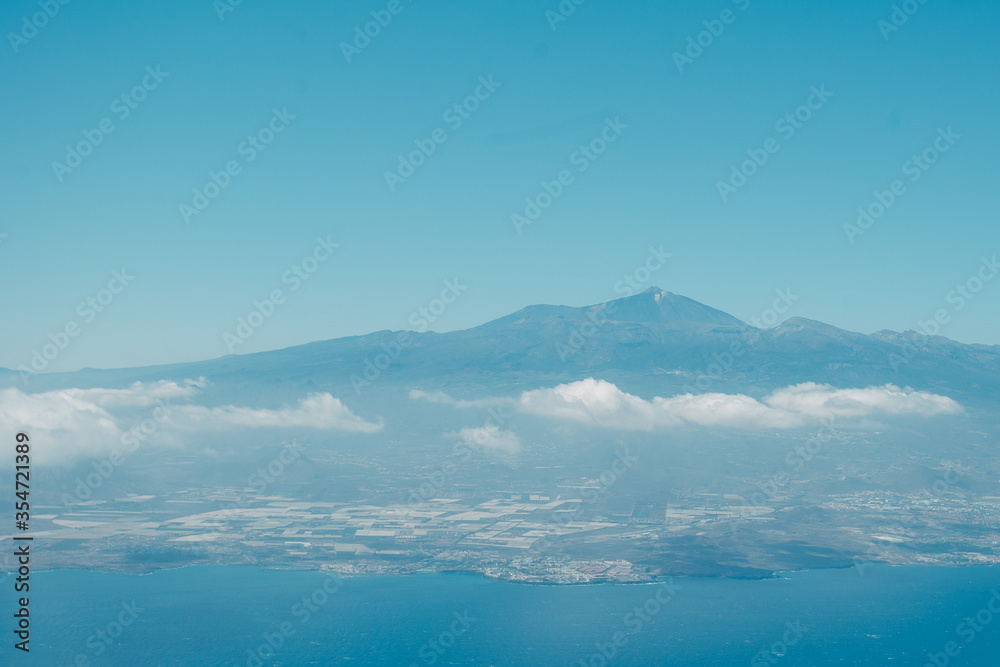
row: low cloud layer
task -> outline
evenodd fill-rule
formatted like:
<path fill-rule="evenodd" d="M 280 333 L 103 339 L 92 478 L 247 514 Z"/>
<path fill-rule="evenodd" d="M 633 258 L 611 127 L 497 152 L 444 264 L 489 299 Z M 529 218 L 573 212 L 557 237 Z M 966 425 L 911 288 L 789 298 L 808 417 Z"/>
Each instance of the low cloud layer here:
<path fill-rule="evenodd" d="M 180 383 L 169 381 L 161 381 L 149 383 L 136 382 L 124 389 L 93 388 L 73 388 L 33 395 L 40 397 L 47 397 L 57 394 L 86 403 L 94 404 L 103 408 L 151 406 L 166 400 L 191 397 L 207 384 L 203 377 L 196 380 L 186 380 Z"/>
<path fill-rule="evenodd" d="M 961 413 L 962 409 L 958 403 L 945 396 L 910 390 L 905 390 L 890 384 L 879 387 L 871 387 L 860 389 L 835 389 L 830 386 L 813 383 L 804 383 L 773 392 L 766 400 L 771 407 L 819 418 L 859 418 L 884 415 L 918 415 L 931 416 Z"/>
<path fill-rule="evenodd" d="M 519 410 L 526 413 L 575 421 L 592 426 L 629 430 L 651 431 L 660 428 L 678 427 L 687 424 L 755 429 L 774 428 L 792 428 L 804 424 L 800 416 L 783 410 L 776 410 L 748 396 L 721 394 L 684 395 L 667 398 L 658 397 L 648 400 L 623 392 L 614 383 L 591 379 L 523 393 L 517 404 Z"/>
<path fill-rule="evenodd" d="M 260 409 L 232 406 L 209 408 L 194 405 L 177 407 L 178 421 L 181 425 L 185 421 L 196 429 L 216 429 L 227 430 L 235 427 L 256 428 L 275 428 L 298 427 L 370 433 L 380 430 L 383 426 L 382 419 L 377 423 L 369 422 L 354 414 L 338 399 L 327 393 L 316 393 L 299 400 L 296 408 Z"/>
<path fill-rule="evenodd" d="M 962 413 L 962 407 L 949 397 L 888 385 L 855 389 L 838 389 L 828 385 L 804 383 L 780 389 L 759 400 L 743 394 L 708 393 L 699 395 L 687 394 L 667 398 L 657 397 L 648 400 L 626 393 L 610 382 L 589 378 L 580 381 L 522 393 L 513 403 L 518 411 L 550 418 L 573 421 L 592 426 L 611 429 L 651 431 L 664 428 L 687 426 L 724 427 L 752 430 L 789 429 L 811 425 L 825 419 L 834 419 L 840 422 L 895 416 L 932 416 Z M 410 397 L 463 407 L 463 403 L 438 392 L 434 395 L 420 393 Z M 496 399 L 506 402 L 513 399 Z"/>
<path fill-rule="evenodd" d="M 189 380 L 184 382 L 135 383 L 124 389 L 76 388 L 29 394 L 14 388 L 0 390 L 0 422 L 12 429 L 29 433 L 35 444 L 36 461 L 41 463 L 66 462 L 85 456 L 104 456 L 113 451 L 119 451 L 164 430 L 176 434 L 180 432 L 229 431 L 244 428 L 305 428 L 370 433 L 381 430 L 383 421 L 369 422 L 354 414 L 338 399 L 327 393 L 312 394 L 298 401 L 297 406 L 274 409 L 253 408 L 238 406 L 205 407 L 190 402 L 205 384 L 204 380 Z"/>

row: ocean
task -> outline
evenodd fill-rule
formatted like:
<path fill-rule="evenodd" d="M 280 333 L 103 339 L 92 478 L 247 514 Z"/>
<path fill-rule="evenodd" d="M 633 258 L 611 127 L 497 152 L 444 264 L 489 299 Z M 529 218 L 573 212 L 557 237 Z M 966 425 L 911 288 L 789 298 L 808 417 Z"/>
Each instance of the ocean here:
<path fill-rule="evenodd" d="M 864 569 L 822 570 L 788 573 L 766 580 L 679 577 L 659 585 L 521 585 L 461 574 L 338 578 L 317 572 L 271 570 L 244 566 L 195 566 L 141 575 L 87 571 L 55 571 L 32 573 L 30 600 L 31 626 L 30 657 L 13 648 L 13 613 L 5 613 L 3 663 L 85 667 L 92 665 L 241 665 L 441 665 L 789 665 L 954 665 L 995 667 L 1000 664 L 1000 567 L 892 567 L 879 565 Z M 0 586 L 8 590 L 6 608 L 14 610 L 13 580 L 9 574 Z"/>

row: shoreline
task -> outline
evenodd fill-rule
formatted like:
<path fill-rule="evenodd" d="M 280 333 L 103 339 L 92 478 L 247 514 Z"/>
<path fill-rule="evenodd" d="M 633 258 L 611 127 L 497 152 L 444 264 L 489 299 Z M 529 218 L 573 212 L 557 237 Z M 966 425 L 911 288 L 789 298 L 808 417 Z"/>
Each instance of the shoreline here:
<path fill-rule="evenodd" d="M 847 571 L 856 566 L 848 566 L 775 571 L 766 576 L 698 575 L 687 574 L 659 575 L 648 581 L 581 581 L 577 582 L 531 581 L 494 577 L 472 570 L 426 570 L 411 572 L 379 573 L 340 573 L 332 570 L 301 567 L 278 567 L 271 565 L 240 563 L 226 564 L 222 563 L 210 564 L 198 563 L 158 568 L 148 571 L 102 570 L 90 568 L 79 568 L 65 567 L 33 570 L 33 574 L 60 572 L 107 575 L 150 576 L 166 572 L 197 568 L 252 568 L 265 571 L 328 574 L 333 574 L 345 580 L 403 577 L 411 578 L 432 575 L 453 575 L 480 579 L 488 582 L 532 586 L 647 586 L 660 585 L 672 579 L 726 580 L 733 581 L 771 581 L 789 579 L 793 576 L 815 572 Z M 979 563 L 961 564 L 897 564 L 885 562 L 870 563 L 873 568 L 944 568 L 951 569 L 974 568 L 1000 568 L 1000 564 L 983 564 Z M 13 576 L 16 572 L 4 572 L 4 576 Z"/>

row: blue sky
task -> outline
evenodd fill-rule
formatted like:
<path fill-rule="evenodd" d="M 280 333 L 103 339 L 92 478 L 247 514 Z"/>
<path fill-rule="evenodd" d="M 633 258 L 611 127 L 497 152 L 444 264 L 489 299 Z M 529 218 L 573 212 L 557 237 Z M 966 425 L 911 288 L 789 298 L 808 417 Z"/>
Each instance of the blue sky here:
<path fill-rule="evenodd" d="M 0 261 L 5 325 L 0 331 L 0 366 L 17 367 L 72 322 L 80 330 L 45 370 L 131 366 L 217 357 L 229 352 L 223 336 L 277 288 L 284 298 L 235 352 L 244 353 L 384 329 L 411 328 L 411 317 L 456 279 L 466 287 L 431 325 L 432 330 L 464 329 L 535 303 L 590 304 L 621 296 L 613 287 L 662 246 L 672 257 L 645 281 L 748 319 L 758 317 L 786 287 L 799 297 L 789 313 L 863 332 L 912 329 L 942 308 L 949 316 L 939 333 L 966 342 L 1000 344 L 1000 280 L 985 283 L 959 310 L 951 293 L 1000 249 L 996 222 L 999 101 L 995 75 L 999 6 L 992 2 L 924 3 L 891 33 L 892 2 L 585 2 L 556 22 L 560 2 L 456 3 L 444 6 L 412 0 L 347 3 L 245 1 L 219 16 L 221 3 L 68 2 L 32 32 L 38 1 L 10 0 L 0 12 L 0 77 L 4 91 Z M 851 244 L 844 228 L 898 179 L 901 195 Z M 571 178 L 541 215 L 518 231 L 511 220 L 566 170 Z M 236 165 L 227 185 L 196 215 L 183 215 L 196 193 L 229 165 Z M 340 246 L 293 290 L 292 268 L 314 254 L 319 236 Z M 99 296 L 122 266 L 134 279 L 92 316 L 78 305 Z M 717 185 L 752 155 L 768 159 L 724 200 Z M 435 146 L 411 174 L 390 189 L 385 175 L 418 146 Z M 70 171 L 57 166 L 86 133 L 102 140 Z M 392 20 L 346 58 L 343 48 L 374 16 Z M 949 133 L 935 162 L 924 169 L 906 163 Z M 603 134 L 614 139 L 593 160 L 578 151 Z M 678 68 L 678 58 L 699 35 L 704 46 Z M 806 118 L 790 131 L 776 122 L 795 112 Z M 466 104 L 460 126 L 450 108 Z"/>

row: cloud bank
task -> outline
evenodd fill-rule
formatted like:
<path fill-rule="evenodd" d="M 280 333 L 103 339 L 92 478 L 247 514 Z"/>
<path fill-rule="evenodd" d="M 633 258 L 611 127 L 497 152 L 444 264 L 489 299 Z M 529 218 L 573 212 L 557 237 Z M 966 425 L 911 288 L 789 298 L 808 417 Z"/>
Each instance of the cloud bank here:
<path fill-rule="evenodd" d="M 337 398 L 328 393 L 314 393 L 298 401 L 297 408 L 261 409 L 232 406 L 210 408 L 194 405 L 177 407 L 179 421 L 185 420 L 198 430 L 211 429 L 227 430 L 234 427 L 257 428 L 274 428 L 297 427 L 338 430 L 354 432 L 370 433 L 382 430 L 384 422 L 380 419 L 377 423 L 369 422 L 354 414 Z"/>
<path fill-rule="evenodd" d="M 510 431 L 502 431 L 496 424 L 487 424 L 480 427 L 462 429 L 457 435 L 461 442 L 470 448 L 483 450 L 487 453 L 507 457 L 517 456 L 521 449 L 521 442 L 518 436 Z"/>
<path fill-rule="evenodd" d="M 243 428 L 305 428 L 365 433 L 373 433 L 383 428 L 383 421 L 370 422 L 354 414 L 338 399 L 327 393 L 315 393 L 299 400 L 296 406 L 273 409 L 254 408 L 230 405 L 210 408 L 189 402 L 206 383 L 202 380 L 188 380 L 181 383 L 169 382 L 135 383 L 124 389 L 76 388 L 29 394 L 14 388 L 0 390 L 0 422 L 12 430 L 27 432 L 32 437 L 37 463 L 68 462 L 83 456 L 104 456 L 111 452 L 134 449 L 133 443 L 144 442 L 162 428 L 173 432 L 229 431 Z M 172 400 L 189 401 L 176 405 Z"/>
<path fill-rule="evenodd" d="M 945 396 L 903 389 L 891 384 L 861 389 L 835 389 L 829 386 L 812 383 L 804 383 L 773 392 L 766 400 L 772 407 L 818 418 L 857 418 L 882 415 L 915 415 L 934 416 L 944 414 L 956 414 L 962 412 L 961 405 Z"/>
<path fill-rule="evenodd" d="M 947 397 L 889 385 L 845 390 L 810 382 L 779 389 L 760 400 L 743 394 L 708 393 L 699 395 L 685 394 L 668 398 L 656 397 L 648 400 L 626 393 L 610 382 L 590 378 L 553 387 L 523 392 L 513 403 L 519 412 L 555 419 L 567 420 L 602 428 L 649 431 L 666 428 L 689 426 L 718 427 L 752 430 L 790 429 L 811 425 L 829 419 L 848 421 L 891 416 L 933 416 L 962 413 L 961 405 Z M 457 401 L 442 393 L 411 392 L 411 398 L 466 407 L 465 403 L 481 403 Z"/>

